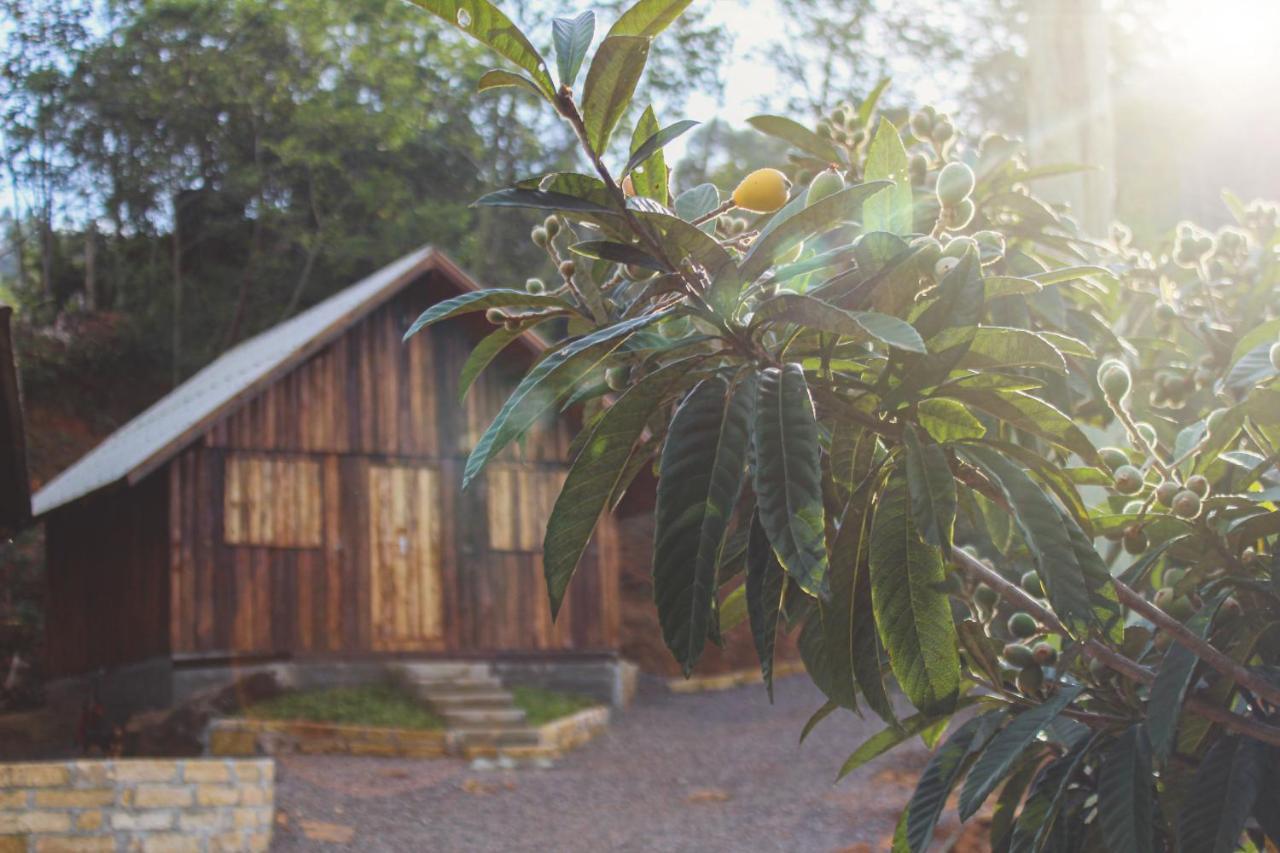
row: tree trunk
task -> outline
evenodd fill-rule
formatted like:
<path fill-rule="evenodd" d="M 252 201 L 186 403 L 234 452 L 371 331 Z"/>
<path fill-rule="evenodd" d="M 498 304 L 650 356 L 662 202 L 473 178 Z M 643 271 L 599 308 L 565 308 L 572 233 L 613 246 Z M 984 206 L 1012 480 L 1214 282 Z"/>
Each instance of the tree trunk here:
<path fill-rule="evenodd" d="M 173 309 L 171 346 L 172 352 L 172 383 L 175 387 L 180 383 L 181 377 L 180 357 L 182 340 L 181 329 L 183 284 L 182 271 L 182 240 L 180 206 L 180 194 L 175 193 L 173 201 L 173 218 L 171 260 L 171 269 L 173 292 Z"/>
<path fill-rule="evenodd" d="M 96 277 L 96 252 L 97 232 L 95 223 L 90 222 L 86 229 L 84 256 L 84 282 L 85 308 L 89 311 L 93 312 L 98 310 L 98 297 Z"/>
<path fill-rule="evenodd" d="M 1098 237 L 1107 236 L 1114 218 L 1115 182 L 1115 133 L 1109 81 L 1108 25 L 1099 0 L 1031 0 L 1028 37 L 1029 81 L 1029 138 L 1032 164 L 1037 166 L 1070 163 L 1094 166 L 1096 170 L 1045 180 L 1036 186 L 1050 201 L 1067 203 L 1085 232 Z"/>
<path fill-rule="evenodd" d="M 260 139 L 255 123 L 253 142 L 253 153 L 257 183 L 255 192 L 256 212 L 252 229 L 249 251 L 232 317 L 222 341 L 220 349 L 224 351 L 236 343 L 239 338 L 246 313 L 249 294 L 253 285 L 256 262 L 260 252 L 262 236 L 262 223 L 265 215 L 264 192 L 264 181 Z"/>

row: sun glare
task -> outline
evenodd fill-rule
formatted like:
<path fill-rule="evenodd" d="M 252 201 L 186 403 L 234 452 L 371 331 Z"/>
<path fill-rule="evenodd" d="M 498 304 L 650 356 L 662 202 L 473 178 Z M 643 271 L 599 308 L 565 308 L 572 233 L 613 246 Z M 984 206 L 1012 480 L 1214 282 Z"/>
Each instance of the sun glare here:
<path fill-rule="evenodd" d="M 1216 90 L 1225 98 L 1242 89 L 1256 91 L 1261 83 L 1266 88 L 1275 83 L 1280 72 L 1280 58 L 1274 41 L 1280 32 L 1280 0 L 1171 0 L 1168 28 L 1176 43 L 1179 64 L 1191 78 Z"/>

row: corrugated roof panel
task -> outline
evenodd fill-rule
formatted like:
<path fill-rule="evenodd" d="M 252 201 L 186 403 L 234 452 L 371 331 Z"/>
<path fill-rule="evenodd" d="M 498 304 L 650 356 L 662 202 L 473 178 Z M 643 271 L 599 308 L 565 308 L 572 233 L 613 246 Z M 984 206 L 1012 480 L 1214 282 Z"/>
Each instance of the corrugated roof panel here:
<path fill-rule="evenodd" d="M 151 463 L 159 454 L 176 452 L 173 443 L 232 403 L 241 393 L 282 366 L 324 334 L 342 329 L 404 283 L 405 276 L 420 271 L 436 252 L 428 246 L 407 255 L 292 318 L 232 348 L 126 424 L 37 492 L 32 501 L 33 512 L 37 516 L 119 481 Z"/>

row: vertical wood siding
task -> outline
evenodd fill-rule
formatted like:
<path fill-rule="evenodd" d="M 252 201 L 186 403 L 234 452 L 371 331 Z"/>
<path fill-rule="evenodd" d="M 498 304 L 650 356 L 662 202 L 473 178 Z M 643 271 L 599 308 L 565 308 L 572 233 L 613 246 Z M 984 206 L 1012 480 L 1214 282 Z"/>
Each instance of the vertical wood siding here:
<path fill-rule="evenodd" d="M 46 520 L 47 607 L 46 658 L 52 675 L 76 673 L 164 655 L 170 650 L 169 619 L 172 601 L 168 575 L 160 569 L 169 563 L 167 499 L 168 479 L 161 473 L 146 478 L 134 488 L 98 494 L 55 511 Z"/>
<path fill-rule="evenodd" d="M 169 641 L 175 654 L 322 654 L 392 651 L 456 653 L 571 650 L 612 651 L 618 647 L 618 549 L 611 519 L 606 519 L 586 555 L 556 625 L 549 618 L 540 556 L 543 525 L 564 470 L 574 425 L 559 417 L 540 425 L 496 462 L 493 474 L 461 492 L 461 471 L 466 455 L 533 356 L 517 343 L 481 376 L 464 402 L 458 399 L 457 378 L 472 345 L 491 328 L 476 316 L 450 321 L 401 344 L 403 329 L 431 302 L 452 294 L 447 284 L 429 279 L 414 284 L 220 422 L 164 469 L 172 503 L 160 517 L 169 525 L 167 601 L 172 611 Z M 283 525 L 251 514 L 249 507 L 273 508 L 291 519 Z M 258 491 L 283 482 L 286 488 L 267 501 Z M 262 461 L 274 459 L 291 466 L 286 474 Z"/>

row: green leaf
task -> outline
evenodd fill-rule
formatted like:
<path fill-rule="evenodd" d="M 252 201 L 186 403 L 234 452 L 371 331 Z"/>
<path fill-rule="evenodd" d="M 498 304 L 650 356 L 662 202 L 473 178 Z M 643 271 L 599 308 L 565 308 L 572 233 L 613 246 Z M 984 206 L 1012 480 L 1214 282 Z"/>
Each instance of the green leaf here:
<path fill-rule="evenodd" d="M 943 443 L 974 438 L 983 438 L 987 430 L 978 419 L 972 415 L 966 407 L 957 401 L 941 398 L 922 400 L 917 406 L 917 416 L 920 424 L 936 442 Z"/>
<path fill-rule="evenodd" d="M 622 215 L 621 211 L 605 206 L 594 201 L 555 191 L 516 187 L 499 190 L 482 196 L 473 203 L 474 206 L 491 207 L 507 207 L 588 213 L 596 215 L 618 216 Z"/>
<path fill-rule="evenodd" d="M 949 385 L 945 390 L 946 395 L 993 416 L 1010 426 L 1030 433 L 1077 454 L 1088 464 L 1100 463 L 1097 449 L 1071 418 L 1050 404 L 1031 394 L 1015 390 L 990 390 Z"/>
<path fill-rule="evenodd" d="M 959 801 L 959 813 L 962 820 L 968 820 L 981 806 L 991 792 L 1008 773 L 1021 754 L 1036 738 L 1083 690 L 1083 685 L 1060 685 L 1057 692 L 1043 703 L 1020 713 L 999 733 L 995 736 L 979 757 L 965 781 Z"/>
<path fill-rule="evenodd" d="M 483 92 L 493 89 L 509 87 L 525 88 L 545 99 L 546 95 L 533 81 L 522 75 L 501 69 L 492 69 L 483 74 L 477 83 L 477 90 Z"/>
<path fill-rule="evenodd" d="M 670 272 L 669 268 L 659 260 L 635 246 L 629 244 L 610 241 L 599 240 L 597 241 L 586 241 L 574 244 L 569 247 L 572 252 L 581 256 L 623 264 L 632 265 L 662 272 Z"/>
<path fill-rule="evenodd" d="M 950 718 L 950 714 L 934 715 L 921 712 L 902 720 L 898 727 L 886 727 L 862 743 L 849 757 L 842 766 L 837 776 L 838 780 L 898 745 Z M 963 697 L 957 704 L 956 711 L 973 704 L 977 700 L 972 697 Z"/>
<path fill-rule="evenodd" d="M 625 470 L 625 464 L 653 412 L 678 388 L 698 357 L 671 362 L 630 387 L 604 412 L 591 429 L 591 433 L 574 460 L 547 523 L 543 546 L 543 563 L 553 620 L 557 616 L 566 590 L 599 518 Z"/>
<path fill-rule="evenodd" d="M 912 501 L 912 510 L 915 526 L 924 542 L 941 549 L 944 555 L 949 553 L 957 506 L 957 494 L 955 482 L 946 454 L 938 444 L 922 439 L 915 428 L 909 425 L 903 431 L 907 479 Z"/>
<path fill-rule="evenodd" d="M 617 20 L 609 32 L 609 36 L 631 36 L 656 37 L 688 7 L 693 0 L 639 0 Z"/>
<path fill-rule="evenodd" d="M 732 259 L 728 252 L 706 233 L 679 218 L 662 213 L 638 212 L 634 216 L 659 237 L 669 259 L 678 267 L 686 258 L 702 266 L 712 275 L 723 268 L 732 267 Z"/>
<path fill-rule="evenodd" d="M 553 18 L 553 40 L 561 86 L 572 88 L 594 36 L 596 23 L 594 11 L 586 11 L 574 18 Z"/>
<path fill-rule="evenodd" d="M 1097 738 L 1077 738 L 1066 754 L 1046 764 L 1034 782 L 1015 827 L 1009 848 L 1010 853 L 1033 853 L 1045 849 L 1075 849 L 1073 845 L 1061 844 L 1049 845 L 1050 833 L 1054 830 L 1066 797 L 1064 796 L 1081 763 L 1095 742 Z"/>
<path fill-rule="evenodd" d="M 785 575 L 772 550 L 757 516 L 752 517 L 746 561 L 746 588 L 747 610 L 754 644 L 761 667 L 762 675 L 771 703 L 773 699 L 773 664 L 778 618 L 784 586 Z"/>
<path fill-rule="evenodd" d="M 560 297 L 544 294 L 531 294 L 523 290 L 505 289 L 487 289 L 462 294 L 435 304 L 423 312 L 403 335 L 404 340 L 432 324 L 464 314 L 495 308 L 550 309 L 571 309 L 570 305 Z"/>
<path fill-rule="evenodd" d="M 756 458 L 754 485 L 761 524 L 782 566 L 801 588 L 811 595 L 823 598 L 829 596 L 828 567 L 825 539 L 825 515 L 822 495 L 818 429 L 812 400 L 801 366 L 789 363 L 781 369 L 769 368 L 760 373 L 754 435 Z"/>
<path fill-rule="evenodd" d="M 1261 760 L 1264 748 L 1254 740 L 1236 735 L 1224 735 L 1208 751 L 1195 774 L 1190 790 L 1183 802 L 1178 830 L 1180 850 L 1208 853 L 1231 853 L 1237 849 L 1240 836 L 1260 790 L 1264 769 Z"/>
<path fill-rule="evenodd" d="M 753 282 L 771 266 L 775 257 L 782 254 L 813 234 L 823 232 L 856 218 L 864 199 L 887 186 L 886 182 L 872 181 L 848 187 L 800 210 L 759 237 L 743 260 L 738 270 L 738 279 L 744 283 Z"/>
<path fill-rule="evenodd" d="M 744 621 L 748 619 L 749 614 L 747 605 L 745 585 L 739 585 L 728 594 L 719 605 L 719 633 L 722 635 L 735 628 Z"/>
<path fill-rule="evenodd" d="M 851 710 L 857 711 L 854 640 L 856 577 L 862 568 L 864 548 L 863 537 L 868 506 L 868 489 L 860 488 L 848 503 L 837 534 L 831 545 L 831 559 L 829 571 L 831 594 L 830 599 L 819 602 L 822 666 L 826 678 L 822 682 L 815 681 L 831 701 Z M 873 649 L 877 680 L 879 676 L 879 654 Z M 806 664 L 811 674 L 816 668 Z"/>
<path fill-rule="evenodd" d="M 957 363 L 957 367 L 983 370 L 997 368 L 1020 366 L 1042 366 L 1061 373 L 1066 371 L 1066 362 L 1061 352 L 1045 338 L 1033 332 L 1017 328 L 981 326 L 975 329 L 963 328 L 948 329 L 931 339 L 936 350 L 945 350 L 968 338 L 968 350 Z"/>
<path fill-rule="evenodd" d="M 548 98 L 554 97 L 555 87 L 542 58 L 520 29 L 488 0 L 408 0 L 413 4 L 443 19 L 525 70 Z"/>
<path fill-rule="evenodd" d="M 757 115 L 747 119 L 747 123 L 761 132 L 787 142 L 801 150 L 831 164 L 840 164 L 847 161 L 831 140 L 824 139 L 805 126 L 789 118 L 773 115 Z"/>
<path fill-rule="evenodd" d="M 805 724 L 799 737 L 799 743 L 802 744 L 807 737 L 819 723 L 840 707 L 832 702 L 828 701 L 821 706 L 809 719 Z"/>
<path fill-rule="evenodd" d="M 933 833 L 947 799 L 968 765 L 968 761 L 990 734 L 989 725 L 998 712 L 990 712 L 967 721 L 958 729 L 934 752 L 924 769 L 908 804 L 905 841 L 908 849 L 914 853 L 925 851 L 933 839 Z"/>
<path fill-rule="evenodd" d="M 492 361 L 507 346 L 525 333 L 526 328 L 508 329 L 504 327 L 498 328 L 483 339 L 475 347 L 469 355 L 461 370 L 458 382 L 458 393 L 460 401 L 464 400 L 469 389 L 479 375 Z"/>
<path fill-rule="evenodd" d="M 832 655 L 834 640 L 832 633 L 824 624 L 822 613 L 814 611 L 810 613 L 801 631 L 797 644 L 803 664 L 811 680 L 830 701 L 841 707 L 856 711 L 857 706 L 851 673 L 843 664 L 848 662 L 835 659 Z"/>
<path fill-rule="evenodd" d="M 598 156 L 606 151 L 612 132 L 627 109 L 646 64 L 651 42 L 649 37 L 610 35 L 601 44 L 592 60 L 584 86 L 581 111 L 588 144 Z"/>
<path fill-rule="evenodd" d="M 871 338 L 893 347 L 912 352 L 926 352 L 925 345 L 915 328 L 899 318 L 868 311 L 846 311 L 816 298 L 802 294 L 783 292 L 765 301 L 756 309 L 755 320 L 780 320 L 805 326 L 811 329 L 861 340 Z"/>
<path fill-rule="evenodd" d="M 929 355 L 903 355 L 899 364 L 892 365 L 901 376 L 901 383 L 884 395 L 883 407 L 892 409 L 913 398 L 917 392 L 942 382 L 966 353 L 984 309 L 984 286 L 979 263 L 974 253 L 968 251 L 953 270 L 938 283 L 937 296 L 912 323 L 927 342 L 944 330 L 957 326 L 972 328 L 946 348 L 931 346 Z"/>
<path fill-rule="evenodd" d="M 1153 777 L 1151 750 L 1144 726 L 1136 723 L 1118 736 L 1105 756 L 1098 782 L 1099 827 L 1109 850 L 1148 853 L 1154 850 Z"/>
<path fill-rule="evenodd" d="M 886 180 L 893 182 L 893 186 L 885 189 L 868 199 L 863 206 L 862 224 L 866 231 L 883 231 L 902 236 L 913 233 L 913 195 L 909 172 L 909 158 L 896 127 L 886 118 L 882 117 L 868 150 L 864 178 L 869 181 Z"/>
<path fill-rule="evenodd" d="M 1034 755 L 1024 755 L 1012 771 L 1002 787 L 993 811 L 989 835 L 991 849 L 999 851 L 1007 851 L 1012 837 L 1016 811 L 1022 800 L 1023 796 L 1041 764 Z"/>
<path fill-rule="evenodd" d="M 1099 598 L 1110 585 L 1110 574 L 1092 547 L 1082 554 L 1076 550 L 1071 529 L 1075 524 L 1021 468 L 992 448 L 967 444 L 960 452 L 1002 490 L 1016 523 L 1036 561 L 1037 571 L 1055 611 L 1076 636 L 1087 636 L 1091 628 L 1101 626 L 1095 608 Z"/>
<path fill-rule="evenodd" d="M 881 79 L 859 105 L 857 111 L 858 124 L 862 126 L 869 126 L 871 118 L 881 97 L 891 82 L 891 78 L 887 77 Z"/>
<path fill-rule="evenodd" d="M 1192 677 L 1199 660 L 1195 653 L 1177 642 L 1168 648 L 1150 690 L 1147 725 L 1152 749 L 1158 762 L 1163 763 L 1168 760 L 1175 742 L 1178 721 L 1184 700 L 1192 682 Z M 1212 618 L 1221 599 L 1221 595 L 1217 600 L 1207 603 L 1187 621 L 1186 627 L 1202 639 L 1206 636 L 1212 624 Z"/>
<path fill-rule="evenodd" d="M 629 174 L 639 166 L 660 152 L 662 148 L 698 124 L 698 122 L 691 120 L 682 120 L 660 130 L 653 131 L 647 136 L 638 138 L 642 140 L 638 144 L 634 144 L 631 156 L 622 172 L 623 176 Z M 646 114 L 652 116 L 652 108 L 648 108 Z M 637 125 L 637 135 L 641 126 Z M 714 209 L 714 205 L 707 210 Z M 656 200 L 665 201 L 665 198 Z"/>
<path fill-rule="evenodd" d="M 563 346 L 538 362 L 510 395 L 473 449 L 464 467 L 463 488 L 467 487 L 489 461 L 511 442 L 522 435 L 541 417 L 554 408 L 556 402 L 574 389 L 601 366 L 609 356 L 634 332 L 667 316 L 666 312 L 634 318 L 599 330 Z"/>
<path fill-rule="evenodd" d="M 675 212 L 682 220 L 691 221 L 698 219 L 715 210 L 721 204 L 719 190 L 714 184 L 704 183 L 691 188 L 679 194 L 675 200 Z M 714 232 L 715 220 L 711 220 L 699 227 L 706 233 Z"/>
<path fill-rule="evenodd" d="M 893 472 L 877 503 L 871 531 L 869 555 L 871 592 L 880 639 L 888 652 L 891 667 L 901 687 L 914 706 L 926 713 L 935 714 L 952 710 L 961 684 L 956 632 L 947 595 L 940 588 L 946 576 L 939 550 L 922 542 L 915 529 L 911 509 L 912 498 L 905 472 L 900 468 Z"/>
<path fill-rule="evenodd" d="M 720 561 L 729 524 L 745 478 L 752 391 L 750 385 L 734 387 L 718 376 L 700 382 L 676 409 L 660 459 L 653 564 L 654 594 L 665 641 L 688 676 L 706 641 L 713 597 L 717 586 L 716 571 Z"/>

